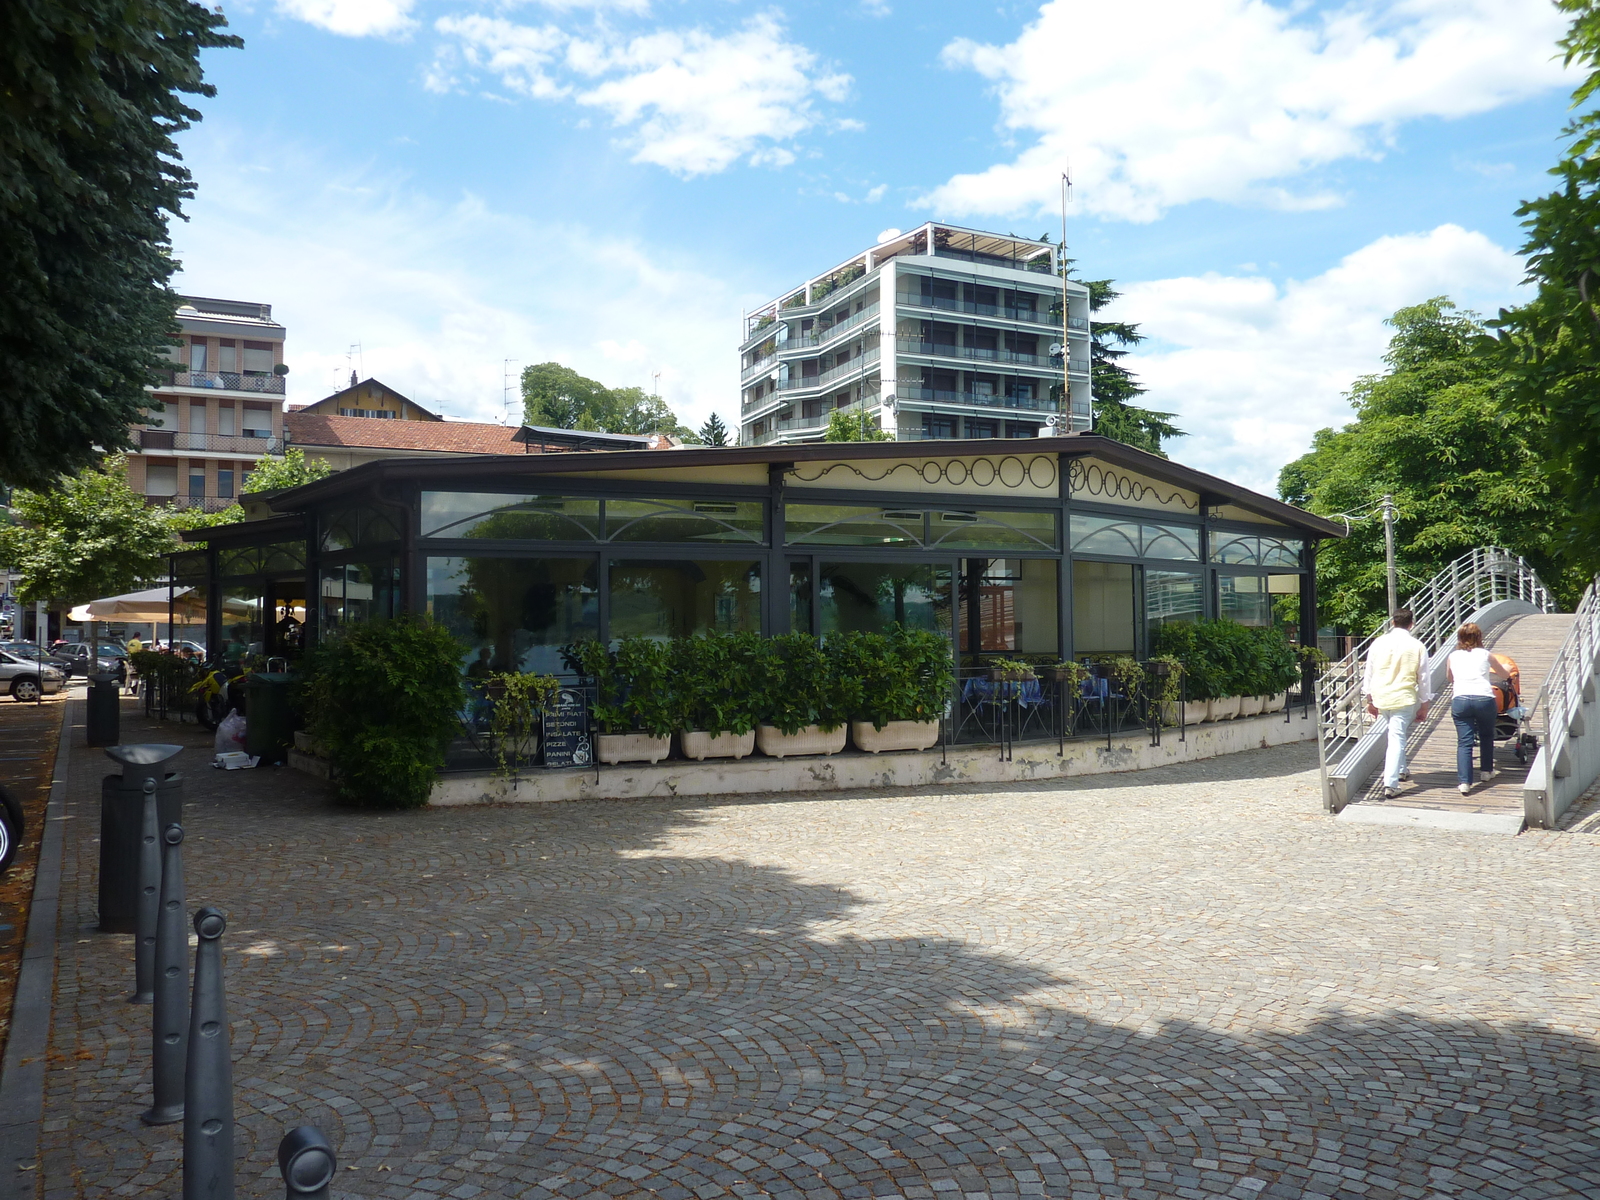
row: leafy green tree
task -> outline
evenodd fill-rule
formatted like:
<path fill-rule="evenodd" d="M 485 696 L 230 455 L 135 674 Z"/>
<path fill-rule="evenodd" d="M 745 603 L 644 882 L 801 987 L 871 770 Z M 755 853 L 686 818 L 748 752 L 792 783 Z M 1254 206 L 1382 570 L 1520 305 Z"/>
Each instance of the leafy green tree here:
<path fill-rule="evenodd" d="M 246 491 L 256 493 L 297 487 L 329 476 L 334 473 L 334 468 L 324 460 L 308 460 L 300 447 L 289 447 L 281 459 L 265 458 L 259 461 L 248 475 Z"/>
<path fill-rule="evenodd" d="M 824 441 L 833 442 L 861 442 L 894 440 L 889 432 L 881 428 L 875 415 L 858 411 L 852 408 L 836 408 L 830 414 Z"/>
<path fill-rule="evenodd" d="M 525 423 L 552 428 L 601 431 L 624 434 L 666 433 L 695 444 L 699 441 L 697 435 L 679 422 L 673 410 L 662 400 L 636 387 L 612 389 L 561 364 L 550 362 L 526 367 L 521 378 Z"/>
<path fill-rule="evenodd" d="M 1551 491 L 1538 447 L 1545 431 L 1506 406 L 1509 381 L 1498 362 L 1475 351 L 1485 331 L 1478 318 L 1441 297 L 1397 311 L 1388 322 L 1395 331 L 1385 356 L 1386 372 L 1357 379 L 1349 394 L 1357 419 L 1342 429 L 1323 429 L 1314 436 L 1312 451 L 1284 467 L 1278 484 L 1281 498 L 1324 516 L 1350 515 L 1350 536 L 1323 543 L 1317 559 L 1321 618 L 1364 633 L 1378 626 L 1387 614 L 1384 538 L 1376 507 L 1384 494 L 1392 494 L 1397 509 L 1396 556 L 1402 599 L 1458 555 L 1478 546 L 1500 544 L 1527 557 L 1554 588 L 1570 591 L 1570 579 L 1559 570 L 1557 555 L 1565 509 Z"/>
<path fill-rule="evenodd" d="M 111 459 L 102 467 L 88 468 L 50 492 L 16 491 L 12 513 L 23 523 L 0 527 L 0 561 L 7 561 L 20 576 L 19 598 L 25 603 L 74 604 L 151 585 L 167 571 L 166 556 L 177 547 L 167 510 L 151 507 L 127 485 L 121 459 Z"/>
<path fill-rule="evenodd" d="M 1567 65 L 1579 64 L 1589 72 L 1573 94 L 1573 108 L 1585 108 L 1563 131 L 1570 140 L 1564 155 L 1551 172 L 1561 183 L 1556 191 L 1517 208 L 1527 235 L 1522 249 L 1536 294 L 1527 304 L 1502 312 L 1491 325 L 1498 333 L 1497 348 L 1517 407 L 1545 433 L 1541 446 L 1553 484 L 1567 504 L 1563 550 L 1581 575 L 1600 570 L 1600 389 L 1600 181 L 1600 108 L 1592 104 L 1600 90 L 1600 4 L 1595 0 L 1556 0 L 1557 7 L 1573 16 L 1568 32 L 1560 43 Z"/>
<path fill-rule="evenodd" d="M 700 442 L 706 446 L 721 447 L 726 446 L 729 441 L 728 429 L 718 413 L 713 412 L 699 430 L 698 435 Z"/>
<path fill-rule="evenodd" d="M 129 423 L 141 420 L 159 349 L 177 333 L 167 221 L 194 190 L 173 138 L 200 116 L 181 96 L 215 94 L 201 78 L 200 50 L 243 43 L 222 31 L 223 15 L 186 0 L 18 0 L 0 7 L 0 311 L 0 480 L 45 492 L 60 476 L 93 465 L 105 452 L 129 446 Z"/>

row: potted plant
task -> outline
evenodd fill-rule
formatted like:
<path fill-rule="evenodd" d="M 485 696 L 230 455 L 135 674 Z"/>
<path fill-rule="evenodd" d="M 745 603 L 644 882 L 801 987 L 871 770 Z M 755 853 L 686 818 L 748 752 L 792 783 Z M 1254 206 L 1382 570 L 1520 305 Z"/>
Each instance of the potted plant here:
<path fill-rule="evenodd" d="M 1063 688 L 1069 693 L 1076 693 L 1088 675 L 1088 669 L 1084 664 L 1070 660 L 1064 660 L 1043 669 L 1044 678 L 1049 682 Z"/>
<path fill-rule="evenodd" d="M 559 691 L 559 682 L 555 677 L 512 672 L 491 674 L 486 681 L 485 694 L 492 703 L 490 731 L 498 773 L 507 778 L 515 778 L 520 765 L 532 759 L 538 753 L 543 713 Z"/>
<path fill-rule="evenodd" d="M 1199 717 L 1191 717 L 1190 703 L 1184 705 L 1184 710 L 1180 715 L 1179 708 L 1185 670 L 1184 663 L 1174 655 L 1155 655 L 1144 665 L 1150 684 L 1150 702 L 1164 724 L 1175 725 L 1204 719 L 1204 702 L 1198 703 Z"/>
<path fill-rule="evenodd" d="M 759 693 L 764 699 L 765 719 L 757 728 L 757 745 L 763 753 L 776 757 L 837 753 L 845 747 L 847 711 L 836 672 L 817 640 L 806 634 L 794 633 L 768 639 L 761 659 Z"/>
<path fill-rule="evenodd" d="M 990 681 L 998 683 L 1008 683 L 1031 682 L 1037 678 L 1032 664 L 1019 659 L 995 658 L 989 662 Z"/>
<path fill-rule="evenodd" d="M 596 754 L 603 763 L 646 761 L 654 764 L 670 753 L 672 731 L 675 726 L 674 701 L 669 682 L 666 645 L 643 637 L 623 638 L 614 652 L 594 639 L 576 644 L 567 653 L 578 670 L 594 680 L 597 694 L 592 713 L 597 727 Z"/>
<path fill-rule="evenodd" d="M 1182 662 L 1186 681 L 1187 703 L 1183 716 L 1184 722 L 1196 724 L 1209 720 L 1227 719 L 1237 715 L 1237 693 L 1230 691 L 1234 670 L 1231 653 L 1227 650 L 1226 639 L 1213 628 L 1223 622 L 1176 622 L 1161 626 L 1152 640 L 1156 658 L 1168 657 Z"/>
<path fill-rule="evenodd" d="M 857 632 L 831 635 L 824 644 L 851 710 L 851 738 L 859 749 L 871 753 L 926 750 L 939 741 L 940 721 L 950 697 L 954 676 L 947 639 L 935 633 L 892 626 L 886 634 Z"/>
<path fill-rule="evenodd" d="M 709 758 L 742 758 L 754 752 L 756 711 L 761 707 L 757 681 L 763 641 L 757 633 L 722 634 L 712 633 L 674 640 L 669 658 L 673 684 L 678 700 L 678 724 L 680 748 L 685 757 L 699 761 Z"/>

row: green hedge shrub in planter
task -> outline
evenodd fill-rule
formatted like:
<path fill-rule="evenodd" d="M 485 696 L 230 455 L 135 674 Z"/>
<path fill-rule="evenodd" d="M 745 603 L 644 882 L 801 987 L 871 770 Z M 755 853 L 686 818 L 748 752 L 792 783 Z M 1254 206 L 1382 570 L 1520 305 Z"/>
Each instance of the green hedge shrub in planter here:
<path fill-rule="evenodd" d="M 763 702 L 759 684 L 763 672 L 762 659 L 766 652 L 765 640 L 756 633 L 719 634 L 714 632 L 675 640 L 670 645 L 668 663 L 673 702 L 679 728 L 716 736 L 723 733 L 748 734 L 760 719 Z"/>
<path fill-rule="evenodd" d="M 668 737 L 677 726 L 677 703 L 671 683 L 670 644 L 638 636 L 623 638 L 614 652 L 595 639 L 576 643 L 564 652 L 569 663 L 580 673 L 593 679 L 597 687 L 593 715 L 601 733 L 619 734 L 642 730 L 654 737 Z"/>
<path fill-rule="evenodd" d="M 761 724 L 770 724 L 786 735 L 794 735 L 807 726 L 815 725 L 825 732 L 837 729 L 849 718 L 849 687 L 842 686 L 835 664 L 811 634 L 792 633 L 766 639 L 765 651 L 760 659 L 758 691 L 763 702 L 758 718 Z"/>
<path fill-rule="evenodd" d="M 410 808 L 426 804 L 449 742 L 459 731 L 459 712 L 464 702 L 460 665 L 463 648 L 444 627 L 427 620 L 408 617 L 350 625 L 318 647 L 310 656 L 306 695 L 311 711 L 310 730 L 329 755 L 337 795 L 349 803 L 376 808 Z"/>
<path fill-rule="evenodd" d="M 830 634 L 824 644 L 824 653 L 831 663 L 848 720 L 870 721 L 880 732 L 891 721 L 924 722 L 939 719 L 952 693 L 953 672 L 948 639 L 934 632 L 893 626 L 885 633 L 853 632 Z"/>
<path fill-rule="evenodd" d="M 1225 699 L 1237 696 L 1273 695 L 1288 688 L 1298 676 L 1296 653 L 1277 628 L 1251 628 L 1225 618 L 1192 623 L 1166 624 L 1156 634 L 1153 647 L 1157 654 L 1182 660 L 1188 681 L 1188 697 L 1195 700 Z"/>

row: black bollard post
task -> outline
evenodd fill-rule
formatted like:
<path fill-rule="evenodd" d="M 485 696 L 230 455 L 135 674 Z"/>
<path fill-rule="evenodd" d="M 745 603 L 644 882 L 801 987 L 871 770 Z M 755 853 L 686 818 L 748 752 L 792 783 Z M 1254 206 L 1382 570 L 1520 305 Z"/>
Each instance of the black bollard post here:
<path fill-rule="evenodd" d="M 163 844 L 160 907 L 155 953 L 155 989 L 152 1034 L 153 1105 L 140 1119 L 147 1125 L 171 1124 L 183 1119 L 188 1008 L 188 974 L 184 876 L 181 846 L 184 831 L 178 824 L 169 824 L 163 832 Z"/>
<path fill-rule="evenodd" d="M 337 1169 L 336 1155 L 330 1142 L 320 1130 L 314 1127 L 304 1126 L 290 1131 L 280 1142 L 278 1157 L 280 1172 L 285 1183 L 287 1200 L 329 1200 L 329 1184 Z"/>
<path fill-rule="evenodd" d="M 222 969 L 221 937 L 227 925 L 223 913 L 208 906 L 195 913 L 194 928 L 200 940 L 196 952 L 184 1085 L 183 1200 L 234 1200 L 234 1166 L 231 1058 Z"/>
<path fill-rule="evenodd" d="M 141 831 L 139 847 L 137 913 L 135 956 L 136 988 L 129 1001 L 138 1004 L 148 1004 L 154 1002 L 155 948 L 159 910 L 159 895 L 162 861 L 155 778 L 147 778 L 143 785 Z"/>

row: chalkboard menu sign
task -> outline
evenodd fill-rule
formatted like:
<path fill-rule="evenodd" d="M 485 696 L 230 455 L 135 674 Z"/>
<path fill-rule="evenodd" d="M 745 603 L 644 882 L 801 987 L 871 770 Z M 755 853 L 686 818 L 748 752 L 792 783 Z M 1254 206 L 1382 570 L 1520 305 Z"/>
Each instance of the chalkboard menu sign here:
<path fill-rule="evenodd" d="M 546 709 L 543 719 L 544 762 L 547 768 L 561 768 L 591 765 L 593 760 L 584 694 L 577 689 L 562 688 L 552 704 Z"/>

